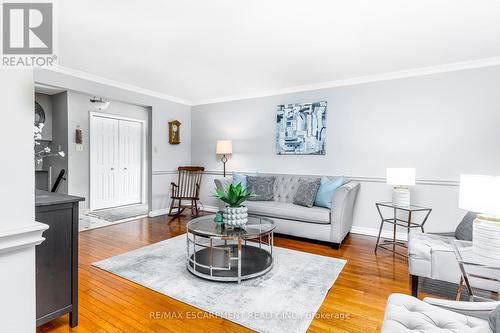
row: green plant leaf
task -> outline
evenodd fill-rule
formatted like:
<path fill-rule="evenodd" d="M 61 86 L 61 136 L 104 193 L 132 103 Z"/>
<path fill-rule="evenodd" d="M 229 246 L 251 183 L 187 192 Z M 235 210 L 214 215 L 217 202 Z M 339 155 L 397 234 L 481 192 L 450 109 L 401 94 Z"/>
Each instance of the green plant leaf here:
<path fill-rule="evenodd" d="M 229 183 L 225 190 L 223 190 L 216 188 L 212 196 L 216 197 L 227 204 L 231 207 L 238 207 L 249 198 L 256 196 L 254 192 L 251 192 L 241 186 L 241 184 L 234 185 Z"/>

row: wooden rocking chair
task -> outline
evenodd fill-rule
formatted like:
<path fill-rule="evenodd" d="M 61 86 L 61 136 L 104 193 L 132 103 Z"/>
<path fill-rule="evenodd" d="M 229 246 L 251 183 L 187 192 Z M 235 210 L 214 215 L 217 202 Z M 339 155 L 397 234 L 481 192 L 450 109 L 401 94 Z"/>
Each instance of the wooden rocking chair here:
<path fill-rule="evenodd" d="M 178 183 L 171 182 L 171 197 L 172 201 L 170 207 L 169 216 L 179 216 L 187 208 L 191 208 L 191 214 L 195 216 L 199 216 L 199 210 L 197 202 L 199 201 L 199 195 L 203 171 L 206 169 L 204 167 L 190 166 L 178 167 Z M 182 202 L 187 200 L 191 203 L 188 205 L 183 205 Z"/>

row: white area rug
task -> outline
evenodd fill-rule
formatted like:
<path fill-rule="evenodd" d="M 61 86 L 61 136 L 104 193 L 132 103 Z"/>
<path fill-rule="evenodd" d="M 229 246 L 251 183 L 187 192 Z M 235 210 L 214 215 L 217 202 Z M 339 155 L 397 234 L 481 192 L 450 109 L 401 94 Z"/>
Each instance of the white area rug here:
<path fill-rule="evenodd" d="M 346 262 L 345 260 L 310 254 L 277 247 L 274 248 L 274 267 L 268 274 L 255 279 L 244 281 L 239 285 L 235 283 L 225 283 L 208 281 L 194 276 L 186 268 L 186 235 L 181 235 L 176 237 L 98 262 L 93 265 L 210 313 L 217 315 L 254 330 L 262 332 L 302 332 L 306 331 L 329 290 L 334 283 Z"/>

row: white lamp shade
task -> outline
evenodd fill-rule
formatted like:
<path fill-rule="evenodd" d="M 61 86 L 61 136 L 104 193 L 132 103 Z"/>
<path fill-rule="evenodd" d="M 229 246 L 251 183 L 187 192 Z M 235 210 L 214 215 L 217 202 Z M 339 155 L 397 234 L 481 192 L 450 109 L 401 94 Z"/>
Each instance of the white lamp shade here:
<path fill-rule="evenodd" d="M 500 216 L 500 177 L 496 176 L 476 175 L 461 175 L 460 179 L 459 208 L 477 213 Z"/>
<path fill-rule="evenodd" d="M 227 155 L 232 154 L 232 141 L 230 140 L 218 140 L 216 146 L 216 154 L 221 155 Z"/>
<path fill-rule="evenodd" d="M 415 168 L 387 168 L 386 175 L 387 180 L 387 184 L 393 185 L 406 186 L 415 185 Z"/>

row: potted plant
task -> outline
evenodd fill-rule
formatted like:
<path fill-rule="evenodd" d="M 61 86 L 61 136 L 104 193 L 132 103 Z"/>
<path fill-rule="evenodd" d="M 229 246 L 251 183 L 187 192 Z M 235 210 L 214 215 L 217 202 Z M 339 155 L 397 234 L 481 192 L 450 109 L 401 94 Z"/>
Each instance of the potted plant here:
<path fill-rule="evenodd" d="M 226 226 L 238 228 L 242 227 L 247 224 L 248 218 L 248 208 L 241 204 L 249 198 L 256 195 L 252 192 L 248 191 L 239 184 L 235 185 L 229 184 L 225 191 L 217 188 L 215 190 L 214 196 L 221 200 L 227 204 L 223 210 L 223 221 Z"/>

